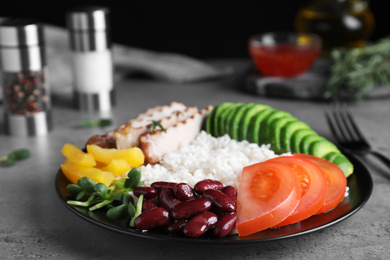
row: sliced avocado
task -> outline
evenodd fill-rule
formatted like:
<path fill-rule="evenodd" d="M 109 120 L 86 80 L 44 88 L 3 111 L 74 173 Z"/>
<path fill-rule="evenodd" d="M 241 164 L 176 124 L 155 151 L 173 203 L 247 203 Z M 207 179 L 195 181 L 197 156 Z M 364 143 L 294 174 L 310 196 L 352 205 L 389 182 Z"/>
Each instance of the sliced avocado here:
<path fill-rule="evenodd" d="M 290 122 L 289 122 L 282 127 L 280 131 L 280 148 L 281 152 L 285 153 L 286 152 L 292 152 L 291 145 L 291 139 L 293 135 L 297 130 L 304 129 L 310 129 L 310 127 L 305 123 L 295 118 L 295 120 Z"/>
<path fill-rule="evenodd" d="M 242 103 L 234 103 L 229 106 L 221 113 L 219 121 L 218 130 L 217 136 L 222 136 L 226 134 L 227 132 L 227 123 L 229 119 L 233 116 L 236 108 L 242 105 Z"/>
<path fill-rule="evenodd" d="M 322 158 L 326 155 L 331 152 L 339 152 L 340 154 L 340 150 L 331 142 L 324 138 L 323 140 L 315 141 L 310 144 L 308 149 L 308 153 L 316 156 Z"/>
<path fill-rule="evenodd" d="M 296 131 L 295 131 L 291 138 L 291 152 L 296 153 L 301 153 L 300 146 L 302 141 L 305 136 L 316 134 L 316 133 L 314 130 L 310 129 L 301 129 Z"/>
<path fill-rule="evenodd" d="M 213 108 L 210 113 L 208 117 L 207 116 L 206 125 L 206 132 L 212 135 L 214 131 L 214 120 L 215 116 L 214 116 L 217 110 L 217 107 L 219 106 L 217 106 Z"/>
<path fill-rule="evenodd" d="M 255 103 L 246 103 L 248 104 L 243 104 L 243 105 L 237 108 L 232 119 L 229 122 L 229 128 L 228 133 L 232 139 L 238 140 L 238 133 L 241 129 L 241 125 L 240 123 L 243 116 L 247 110 L 256 105 Z"/>
<path fill-rule="evenodd" d="M 317 133 L 313 130 L 309 128 L 310 129 L 300 129 L 294 132 L 291 138 L 290 145 L 292 154 L 293 153 L 300 153 L 300 145 L 303 138 L 308 135 L 316 134 Z"/>
<path fill-rule="evenodd" d="M 214 120 L 210 123 L 211 125 L 210 127 L 212 132 L 210 133 L 214 136 L 218 136 L 219 129 L 219 122 L 221 118 L 221 115 L 225 109 L 233 104 L 235 104 L 231 102 L 226 102 L 222 103 L 213 109 L 214 110 L 215 110 L 213 117 L 209 120 Z"/>
<path fill-rule="evenodd" d="M 334 163 L 338 166 L 339 166 L 342 171 L 343 171 L 345 176 L 348 177 L 352 174 L 354 170 L 354 166 L 353 165 L 350 161 L 344 154 L 340 153 L 331 161 Z"/>
<path fill-rule="evenodd" d="M 288 123 L 296 120 L 295 118 L 290 115 L 291 116 L 287 116 L 275 119 L 271 122 L 268 130 L 268 134 L 267 139 L 270 140 L 271 145 L 271 149 L 275 151 L 276 153 L 280 154 L 281 152 L 281 145 L 280 140 L 281 128 Z"/>
<path fill-rule="evenodd" d="M 320 140 L 326 140 L 325 138 L 320 136 L 317 134 L 313 134 L 311 135 L 305 136 L 302 140 L 300 144 L 300 153 L 309 154 L 309 148 L 311 145 L 313 143 Z"/>
<path fill-rule="evenodd" d="M 268 144 L 271 142 L 268 139 L 269 134 L 268 133 L 270 125 L 272 121 L 278 118 L 289 116 L 292 116 L 288 112 L 275 109 L 272 113 L 268 114 L 262 121 L 260 126 L 260 130 L 258 139 L 259 139 L 258 143 L 259 145 L 264 144 Z"/>
<path fill-rule="evenodd" d="M 264 118 L 271 113 L 276 110 L 272 108 L 265 108 L 264 110 L 260 111 L 254 115 L 253 116 L 250 121 L 248 128 L 247 135 L 247 140 L 250 142 L 254 143 L 259 144 L 259 134 L 261 126 L 261 124 Z"/>
<path fill-rule="evenodd" d="M 324 156 L 322 158 L 329 161 L 333 162 L 333 161 L 338 155 L 339 154 L 341 153 L 339 152 L 332 151 L 328 153 Z"/>
<path fill-rule="evenodd" d="M 238 141 L 247 140 L 248 131 L 249 125 L 250 127 L 250 122 L 253 116 L 257 114 L 259 112 L 267 108 L 270 108 L 270 106 L 262 104 L 258 104 L 254 103 L 254 105 L 249 107 L 243 114 L 239 123 L 238 130 Z"/>
<path fill-rule="evenodd" d="M 228 134 L 231 138 L 236 139 L 232 136 L 232 132 L 233 122 L 238 114 L 240 114 L 242 109 L 246 104 L 242 103 L 236 103 L 231 109 L 228 114 L 226 120 L 225 124 L 224 129 L 225 134 Z"/>

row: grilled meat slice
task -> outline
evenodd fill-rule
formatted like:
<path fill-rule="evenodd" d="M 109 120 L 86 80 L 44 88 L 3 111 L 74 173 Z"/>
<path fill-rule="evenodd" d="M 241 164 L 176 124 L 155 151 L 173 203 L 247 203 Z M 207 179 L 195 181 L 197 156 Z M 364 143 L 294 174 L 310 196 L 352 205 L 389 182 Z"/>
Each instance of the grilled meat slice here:
<path fill-rule="evenodd" d="M 187 108 L 184 104 L 177 102 L 173 102 L 168 106 L 156 106 L 147 110 L 143 113 L 139 114 L 136 118 L 131 120 L 127 123 L 120 126 L 115 130 L 107 133 L 103 135 L 97 135 L 93 136 L 88 140 L 86 144 L 95 144 L 105 148 L 114 148 L 121 149 L 139 146 L 139 137 L 148 130 L 148 126 L 153 120 L 157 121 L 169 116 L 176 112 L 185 110 Z"/>
<path fill-rule="evenodd" d="M 143 134 L 140 138 L 141 148 L 145 156 L 146 163 L 154 164 L 159 162 L 164 155 L 169 152 L 177 150 L 180 146 L 191 143 L 200 132 L 204 124 L 206 118 L 207 118 L 213 107 L 212 106 L 208 106 L 197 113 L 182 121 L 165 129 L 166 131 L 159 129 L 156 130 L 151 133 L 147 133 Z"/>

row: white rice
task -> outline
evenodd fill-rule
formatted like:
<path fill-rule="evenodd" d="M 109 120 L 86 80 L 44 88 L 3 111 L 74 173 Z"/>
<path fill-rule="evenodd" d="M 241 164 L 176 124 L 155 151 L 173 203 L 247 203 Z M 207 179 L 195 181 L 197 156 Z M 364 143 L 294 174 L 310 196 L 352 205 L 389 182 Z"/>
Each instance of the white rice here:
<path fill-rule="evenodd" d="M 225 185 L 231 185 L 237 188 L 240 175 L 243 167 L 279 156 L 269 149 L 270 145 L 259 145 L 245 141 L 237 141 L 232 139 L 227 135 L 216 138 L 202 131 L 192 143 L 193 144 L 183 146 L 177 151 L 166 154 L 159 164 L 142 166 L 142 179 L 147 186 L 156 181 L 165 181 L 178 183 L 183 182 L 193 186 L 199 181 L 206 179 L 212 179 L 220 181 Z"/>

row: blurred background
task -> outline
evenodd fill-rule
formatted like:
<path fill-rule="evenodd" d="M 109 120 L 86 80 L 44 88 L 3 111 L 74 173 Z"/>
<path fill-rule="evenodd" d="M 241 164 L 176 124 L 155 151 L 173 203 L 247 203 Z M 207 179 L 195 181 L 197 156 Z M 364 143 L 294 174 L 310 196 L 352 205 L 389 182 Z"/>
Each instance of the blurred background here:
<path fill-rule="evenodd" d="M 19 17 L 35 19 L 44 23 L 65 27 L 65 13 L 74 6 L 83 5 L 100 5 L 108 7 L 111 12 L 112 42 L 155 51 L 182 53 L 196 58 L 243 57 L 248 57 L 247 42 L 250 35 L 261 32 L 274 31 L 294 31 L 294 18 L 300 8 L 311 1 L 307 0 L 270 0 L 221 2 L 213 1 L 182 1 L 173 3 L 169 1 L 83 1 L 79 0 L 76 4 L 66 1 L 11 1 L 0 9 L 0 17 Z M 380 0 L 370 0 L 368 5 L 375 17 L 375 28 L 369 40 L 374 41 L 390 34 L 389 24 L 390 20 L 386 6 L 388 1 Z"/>

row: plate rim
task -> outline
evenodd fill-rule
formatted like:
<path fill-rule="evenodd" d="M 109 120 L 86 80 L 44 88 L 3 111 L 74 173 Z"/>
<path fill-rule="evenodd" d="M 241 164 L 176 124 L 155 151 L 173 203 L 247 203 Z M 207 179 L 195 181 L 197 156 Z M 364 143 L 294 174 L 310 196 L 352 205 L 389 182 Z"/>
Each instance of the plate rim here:
<path fill-rule="evenodd" d="M 66 203 L 66 198 L 62 196 L 58 183 L 60 174 L 63 174 L 60 168 L 58 171 L 55 178 L 55 188 L 59 199 L 64 204 L 66 208 L 79 217 L 93 224 L 106 229 L 135 237 L 146 239 L 162 241 L 167 240 L 174 242 L 208 245 L 246 245 L 256 243 L 262 243 L 287 239 L 319 231 L 337 224 L 350 217 L 362 208 L 367 202 L 370 199 L 374 186 L 372 177 L 366 166 L 356 157 L 350 153 L 346 152 L 342 152 L 353 162 L 355 169 L 359 169 L 358 173 L 354 172 L 358 177 L 359 181 L 364 180 L 365 189 L 366 191 L 364 195 L 357 204 L 344 214 L 328 222 L 312 228 L 283 235 L 265 238 L 257 238 L 252 239 L 249 237 L 243 237 L 243 239 L 232 240 L 228 240 L 224 238 L 211 238 L 205 237 L 191 238 L 166 234 L 152 231 L 145 232 L 134 230 L 130 231 L 117 225 L 109 225 L 108 223 L 99 221 L 88 216 L 77 210 L 75 206 L 70 205 Z M 321 213 L 325 215 L 329 213 Z M 237 234 L 232 236 L 238 236 Z"/>

